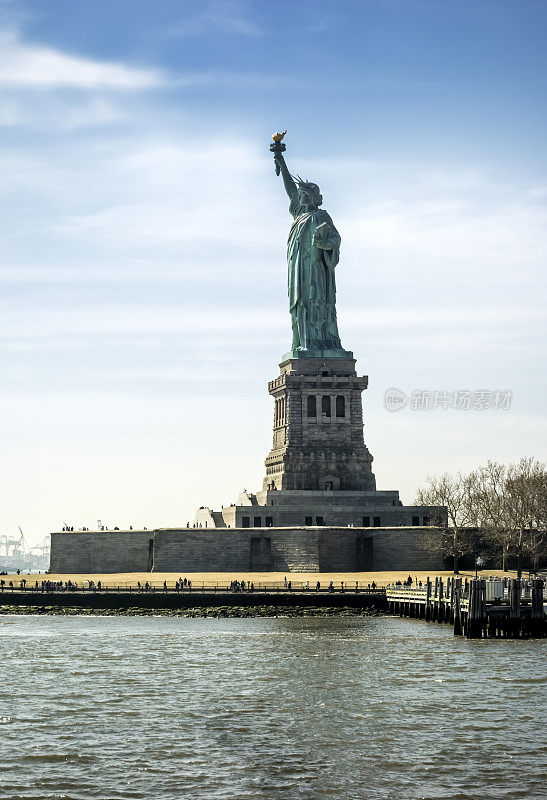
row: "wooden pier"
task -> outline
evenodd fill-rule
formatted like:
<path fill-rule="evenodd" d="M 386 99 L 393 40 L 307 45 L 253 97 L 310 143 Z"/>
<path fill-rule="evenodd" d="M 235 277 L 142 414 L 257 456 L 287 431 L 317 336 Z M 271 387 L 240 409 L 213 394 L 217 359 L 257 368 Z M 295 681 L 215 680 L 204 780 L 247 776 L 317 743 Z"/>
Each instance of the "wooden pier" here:
<path fill-rule="evenodd" d="M 436 577 L 433 581 L 428 578 L 424 586 L 402 585 L 389 585 L 385 591 L 389 613 L 396 615 L 453 625 L 454 634 L 472 638 L 540 638 L 546 636 L 546 622 L 544 606 L 544 596 L 545 582 L 541 579 L 526 581 L 511 579 L 496 580 L 449 578 L 444 579 Z"/>

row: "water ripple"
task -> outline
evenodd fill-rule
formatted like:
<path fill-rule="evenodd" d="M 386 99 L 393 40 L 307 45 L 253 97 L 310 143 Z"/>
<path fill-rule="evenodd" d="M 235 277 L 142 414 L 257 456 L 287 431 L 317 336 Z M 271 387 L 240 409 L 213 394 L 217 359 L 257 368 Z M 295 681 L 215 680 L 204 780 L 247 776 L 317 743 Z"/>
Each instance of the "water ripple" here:
<path fill-rule="evenodd" d="M 448 628 L 395 618 L 319 618 L 197 619 L 154 617 L 49 617 L 45 615 L 2 619 L 6 654 L 0 662 L 0 800 L 147 800 L 151 797 L 226 800 L 383 800 L 400 795 L 407 800 L 502 800 L 544 797 L 547 718 L 545 703 L 545 642 L 472 642 L 452 637 Z"/>

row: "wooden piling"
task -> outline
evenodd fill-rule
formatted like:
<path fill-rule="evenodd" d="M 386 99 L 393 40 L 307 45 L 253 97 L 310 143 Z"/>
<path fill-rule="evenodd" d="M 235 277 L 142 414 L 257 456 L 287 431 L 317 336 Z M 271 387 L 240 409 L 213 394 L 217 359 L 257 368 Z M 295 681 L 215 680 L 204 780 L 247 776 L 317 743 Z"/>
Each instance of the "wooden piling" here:
<path fill-rule="evenodd" d="M 455 586 L 453 591 L 454 601 L 453 619 L 454 629 L 454 635 L 462 635 L 461 603 L 461 579 L 460 584 Z"/>
<path fill-rule="evenodd" d="M 431 601 L 432 585 L 430 580 L 428 576 L 426 584 L 426 597 L 425 620 L 430 622 L 431 618 Z"/>
<path fill-rule="evenodd" d="M 437 622 L 441 624 L 444 620 L 444 615 L 443 592 L 443 579 L 440 577 L 438 587 L 437 612 Z"/>
<path fill-rule="evenodd" d="M 521 582 L 517 579 L 512 579 L 510 587 L 510 599 L 509 622 L 509 635 L 513 638 L 519 638 L 520 633 L 521 611 Z"/>
<path fill-rule="evenodd" d="M 487 618 L 486 595 L 486 579 L 479 579 L 479 605 L 480 613 L 481 631 L 481 635 L 486 636 L 487 632 Z"/>
<path fill-rule="evenodd" d="M 473 581 L 470 582 L 468 590 L 468 607 L 466 627 L 466 638 L 474 638 L 475 626 L 476 604 L 476 595 Z"/>
<path fill-rule="evenodd" d="M 531 597 L 530 626 L 530 634 L 533 636 L 540 636 L 544 634 L 544 621 L 543 598 L 543 581 L 540 579 L 535 579 L 532 584 Z"/>
<path fill-rule="evenodd" d="M 466 631 L 467 638 L 482 638 L 485 627 L 486 619 L 485 582 L 481 579 L 476 580 L 472 579 L 469 583 L 469 600 Z"/>

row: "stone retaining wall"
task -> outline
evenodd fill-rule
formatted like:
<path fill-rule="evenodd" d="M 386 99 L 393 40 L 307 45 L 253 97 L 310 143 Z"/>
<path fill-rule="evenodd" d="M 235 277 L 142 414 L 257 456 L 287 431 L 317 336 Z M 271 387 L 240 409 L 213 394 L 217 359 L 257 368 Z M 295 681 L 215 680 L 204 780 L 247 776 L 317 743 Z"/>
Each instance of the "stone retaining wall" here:
<path fill-rule="evenodd" d="M 149 571 L 149 554 L 153 553 L 154 531 L 75 531 L 51 533 L 50 573 L 84 573 L 103 572 L 108 573 Z"/>
<path fill-rule="evenodd" d="M 50 571 L 54 573 L 177 572 L 247 572 L 251 571 L 302 572 L 327 572 L 443 569 L 442 558 L 428 554 L 420 546 L 420 538 L 433 530 L 415 527 L 404 528 L 305 527 L 299 528 L 196 529 L 189 528 L 140 531 L 52 532 Z"/>

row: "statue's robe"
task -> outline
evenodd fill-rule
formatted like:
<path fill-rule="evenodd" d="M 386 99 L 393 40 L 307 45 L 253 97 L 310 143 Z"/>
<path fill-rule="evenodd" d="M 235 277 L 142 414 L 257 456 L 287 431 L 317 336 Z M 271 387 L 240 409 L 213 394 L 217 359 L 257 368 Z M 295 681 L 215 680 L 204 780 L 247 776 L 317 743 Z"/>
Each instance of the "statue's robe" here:
<path fill-rule="evenodd" d="M 289 210 L 294 219 L 288 238 L 287 254 L 288 264 L 288 289 L 290 309 L 293 322 L 293 349 L 328 350 L 341 348 L 337 325 L 335 304 L 336 298 L 335 268 L 339 260 L 341 238 L 328 213 L 321 209 L 303 210 L 297 198 L 291 202 Z M 320 227 L 320 238 L 328 244 L 328 249 L 319 248 L 313 244 L 316 231 Z"/>

